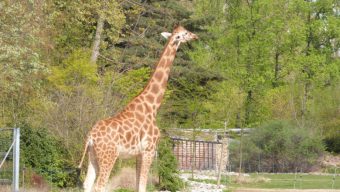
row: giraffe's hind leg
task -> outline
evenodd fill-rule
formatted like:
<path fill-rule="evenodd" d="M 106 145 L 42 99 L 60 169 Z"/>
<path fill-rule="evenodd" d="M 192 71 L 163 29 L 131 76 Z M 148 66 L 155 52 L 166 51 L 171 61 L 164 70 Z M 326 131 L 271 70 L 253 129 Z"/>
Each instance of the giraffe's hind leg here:
<path fill-rule="evenodd" d="M 147 151 L 139 157 L 140 162 L 139 168 L 139 172 L 136 174 L 140 174 L 136 177 L 138 178 L 137 184 L 138 182 L 138 187 L 137 191 L 140 192 L 146 192 L 146 187 L 147 183 L 148 175 L 149 170 L 152 163 L 155 151 L 153 150 L 149 151 Z"/>
<path fill-rule="evenodd" d="M 140 154 L 141 155 L 137 155 L 136 160 L 136 191 L 139 191 L 139 188 L 140 174 L 142 162 L 142 155 Z"/>
<path fill-rule="evenodd" d="M 118 156 L 118 155 L 116 152 L 116 150 L 110 151 L 112 150 L 108 150 L 104 152 L 102 152 L 100 157 L 98 161 L 98 166 L 99 170 L 98 171 L 98 175 L 95 186 L 95 191 L 98 192 L 104 192 L 105 190 L 106 185 L 108 182 L 109 177 L 112 169 Z"/>
<path fill-rule="evenodd" d="M 96 176 L 98 172 L 98 166 L 96 160 L 94 151 L 93 146 L 89 146 L 88 150 L 89 159 L 89 163 L 87 172 L 85 180 L 83 185 L 84 189 L 85 192 L 90 192 L 94 183 Z"/>

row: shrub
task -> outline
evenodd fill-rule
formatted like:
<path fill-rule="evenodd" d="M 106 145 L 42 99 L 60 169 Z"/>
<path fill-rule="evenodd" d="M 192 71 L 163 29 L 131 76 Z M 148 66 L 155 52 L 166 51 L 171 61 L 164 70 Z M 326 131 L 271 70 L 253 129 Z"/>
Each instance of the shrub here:
<path fill-rule="evenodd" d="M 333 153 L 337 153 L 340 154 L 340 134 L 339 132 L 337 133 L 332 136 L 326 137 L 324 140 L 326 146 L 326 150 Z"/>
<path fill-rule="evenodd" d="M 67 154 L 63 144 L 54 136 L 50 134 L 44 129 L 35 129 L 28 126 L 23 126 L 21 129 L 21 147 L 22 161 L 24 162 L 25 166 L 32 169 L 36 172 L 41 175 L 49 182 L 59 187 L 75 186 L 77 177 L 75 171 L 67 160 Z"/>
<path fill-rule="evenodd" d="M 308 171 L 317 160 L 317 159 L 325 149 L 320 134 L 316 131 L 309 127 L 300 127 L 288 121 L 272 121 L 255 130 L 251 133 L 249 137 L 244 140 L 243 150 L 243 159 L 247 164 L 246 169 L 252 166 L 252 170 L 245 170 L 249 171 L 284 172 L 293 172 L 297 170 L 302 171 Z M 238 149 L 238 147 L 234 147 L 234 151 Z M 235 151 L 233 153 L 237 154 L 239 152 Z"/>
<path fill-rule="evenodd" d="M 157 167 L 160 183 L 159 182 L 159 187 L 161 190 L 178 191 L 183 188 L 184 184 L 180 178 L 178 177 L 179 172 L 177 168 L 177 161 L 173 153 L 172 152 L 172 145 L 173 145 L 169 138 L 162 138 L 158 146 L 158 158 Z"/>

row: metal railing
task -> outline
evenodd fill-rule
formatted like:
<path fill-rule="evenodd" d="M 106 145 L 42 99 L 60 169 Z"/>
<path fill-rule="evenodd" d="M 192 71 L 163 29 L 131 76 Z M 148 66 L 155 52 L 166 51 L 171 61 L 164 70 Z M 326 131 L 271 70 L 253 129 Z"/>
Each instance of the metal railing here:
<path fill-rule="evenodd" d="M 8 167 L 9 162 L 5 162 L 9 160 L 10 160 L 10 155 L 12 155 L 12 180 L 11 182 L 13 187 L 13 191 L 15 192 L 19 192 L 19 171 L 20 165 L 19 167 L 20 153 L 20 128 L 1 128 L 0 132 L 4 132 L 9 131 L 9 133 L 5 134 L 1 134 L 1 148 L 0 150 L 7 150 L 1 152 L 2 155 L 0 161 L 0 173 L 2 173 L 6 172 L 5 167 Z M 10 178 L 0 178 L 0 184 L 6 184 L 10 182 Z M 2 140 L 8 139 L 12 134 L 12 140 L 8 142 Z"/>
<path fill-rule="evenodd" d="M 188 170 L 192 169 L 197 170 L 214 170 L 216 167 L 216 145 L 221 143 L 214 141 L 207 141 L 189 140 L 177 138 L 171 138 L 173 142 L 173 152 L 177 159 L 178 163 L 178 168 L 184 170 Z"/>

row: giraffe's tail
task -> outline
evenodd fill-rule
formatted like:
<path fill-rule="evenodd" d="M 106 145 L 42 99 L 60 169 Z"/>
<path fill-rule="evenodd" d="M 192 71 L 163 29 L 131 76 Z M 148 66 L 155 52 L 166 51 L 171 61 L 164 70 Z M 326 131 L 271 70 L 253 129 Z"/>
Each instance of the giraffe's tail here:
<path fill-rule="evenodd" d="M 82 166 L 86 153 L 89 146 L 90 144 L 91 146 L 93 142 L 90 136 L 89 136 L 86 141 L 85 146 L 83 151 L 84 151 L 80 162 L 78 166 L 79 171 L 80 170 Z"/>

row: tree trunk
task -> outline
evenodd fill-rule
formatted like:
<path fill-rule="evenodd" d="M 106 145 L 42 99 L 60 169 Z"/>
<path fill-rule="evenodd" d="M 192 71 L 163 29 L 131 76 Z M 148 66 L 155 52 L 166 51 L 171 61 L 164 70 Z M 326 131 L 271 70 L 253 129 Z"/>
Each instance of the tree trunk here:
<path fill-rule="evenodd" d="M 307 81 L 304 85 L 302 104 L 301 111 L 301 117 L 303 121 L 305 118 L 305 116 L 308 110 L 307 105 L 309 97 L 310 83 L 308 82 Z"/>
<path fill-rule="evenodd" d="M 307 105 L 307 104 L 309 97 L 309 92 L 311 87 L 311 83 L 312 75 L 308 64 L 306 64 L 302 71 L 302 72 L 307 74 L 307 78 L 304 83 L 303 97 L 302 102 L 301 113 L 301 117 L 304 123 L 305 116 L 308 110 Z M 307 57 L 311 56 L 310 55 L 311 49 L 313 36 L 311 24 L 311 14 L 309 11 L 308 19 L 309 31 L 307 37 L 307 43 L 305 55 Z"/>
<path fill-rule="evenodd" d="M 280 53 L 277 51 L 276 50 L 275 57 L 275 64 L 274 75 L 273 88 L 275 88 L 279 86 L 279 73 L 281 68 L 280 66 L 279 59 Z"/>
<path fill-rule="evenodd" d="M 252 106 L 253 92 L 252 90 L 248 90 L 247 93 L 246 101 L 245 106 L 245 121 L 244 125 L 247 126 L 248 126 L 251 120 L 250 121 L 250 117 L 252 112 Z"/>
<path fill-rule="evenodd" d="M 240 178 L 242 171 L 242 167 L 243 155 L 243 151 L 242 146 L 243 148 L 242 144 L 243 145 L 242 143 L 243 139 L 243 128 L 241 128 L 240 144 L 239 147 L 239 158 L 240 156 L 239 162 L 239 166 L 238 175 Z"/>
<path fill-rule="evenodd" d="M 91 63 L 95 64 L 97 61 L 99 54 L 100 45 L 101 39 L 101 35 L 103 31 L 104 21 L 104 19 L 99 15 L 97 23 L 96 32 L 93 44 L 92 52 L 90 60 Z"/>

